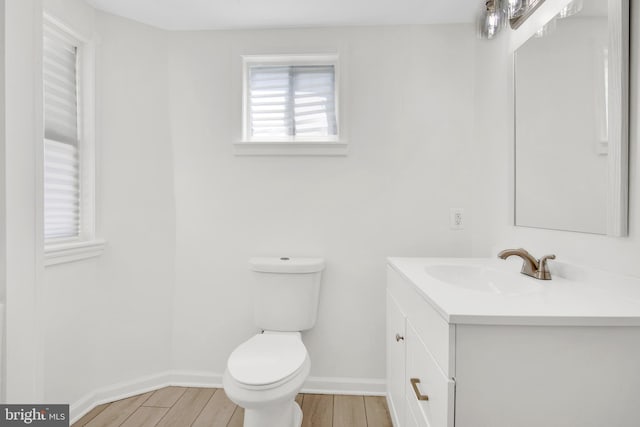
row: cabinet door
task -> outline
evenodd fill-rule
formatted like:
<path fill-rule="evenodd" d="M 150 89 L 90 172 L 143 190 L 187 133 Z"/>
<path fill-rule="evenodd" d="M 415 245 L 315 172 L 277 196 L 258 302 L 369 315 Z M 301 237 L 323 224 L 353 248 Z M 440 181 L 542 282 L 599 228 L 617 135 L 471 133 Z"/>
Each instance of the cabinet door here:
<path fill-rule="evenodd" d="M 405 392 L 408 407 L 415 417 L 418 424 L 433 427 L 453 427 L 454 415 L 455 384 L 452 380 L 445 376 L 429 350 L 422 341 L 413 327 L 411 321 L 406 321 L 406 373 Z"/>
<path fill-rule="evenodd" d="M 430 427 L 426 420 L 427 419 L 421 418 L 423 417 L 417 418 L 416 418 L 414 414 L 412 412 L 410 407 L 406 405 L 406 414 L 405 419 L 406 423 L 406 427 Z M 419 419 L 420 421 L 417 420 Z"/>
<path fill-rule="evenodd" d="M 405 426 L 405 389 L 404 385 L 405 375 L 405 316 L 391 294 L 387 291 L 386 353 L 386 362 L 387 396 L 390 411 L 393 422 L 396 427 L 401 427 Z"/>

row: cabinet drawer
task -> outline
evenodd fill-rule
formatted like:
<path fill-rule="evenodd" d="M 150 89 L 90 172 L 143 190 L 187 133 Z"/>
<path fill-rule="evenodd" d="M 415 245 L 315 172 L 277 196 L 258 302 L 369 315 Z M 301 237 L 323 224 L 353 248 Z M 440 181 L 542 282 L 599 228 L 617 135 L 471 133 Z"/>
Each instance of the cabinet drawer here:
<path fill-rule="evenodd" d="M 420 338 L 410 321 L 406 325 L 406 373 L 405 394 L 409 412 L 413 413 L 419 425 L 427 425 L 431 427 L 453 427 L 454 413 L 455 385 L 453 381 L 446 376 L 438 366 L 432 355 Z M 429 400 L 420 400 L 419 395 Z M 426 423 L 422 424 L 424 419 Z"/>
<path fill-rule="evenodd" d="M 393 297 L 408 320 L 412 322 L 419 337 L 424 343 L 442 371 L 449 377 L 455 377 L 455 368 L 453 347 L 455 343 L 455 326 L 448 324 L 424 297 L 416 290 L 414 285 L 410 283 L 395 270 L 391 266 L 387 266 L 387 281 L 388 291 Z"/>

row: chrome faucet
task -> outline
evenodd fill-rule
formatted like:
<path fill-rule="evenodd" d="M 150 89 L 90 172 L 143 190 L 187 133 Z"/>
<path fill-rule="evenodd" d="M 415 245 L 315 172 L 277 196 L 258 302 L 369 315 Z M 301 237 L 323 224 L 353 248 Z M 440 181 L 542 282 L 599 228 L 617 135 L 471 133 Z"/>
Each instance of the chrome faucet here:
<path fill-rule="evenodd" d="M 499 258 L 504 259 L 514 255 L 522 258 L 523 262 L 521 273 L 535 278 L 541 280 L 551 280 L 551 275 L 547 263 L 547 259 L 555 259 L 555 255 L 545 255 L 538 260 L 522 247 L 518 249 L 505 249 L 498 254 Z"/>

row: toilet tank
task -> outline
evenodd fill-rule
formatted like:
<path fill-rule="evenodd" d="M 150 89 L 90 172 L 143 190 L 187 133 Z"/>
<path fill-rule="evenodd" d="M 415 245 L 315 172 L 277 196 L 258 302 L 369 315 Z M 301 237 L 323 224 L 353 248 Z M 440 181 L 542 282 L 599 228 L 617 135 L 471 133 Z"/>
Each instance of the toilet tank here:
<path fill-rule="evenodd" d="M 256 325 L 264 330 L 277 331 L 302 331 L 312 328 L 316 321 L 322 269 L 324 269 L 324 260 L 320 258 L 301 258 L 277 257 L 275 258 L 251 258 L 249 263 L 253 274 L 253 284 L 254 316 Z"/>

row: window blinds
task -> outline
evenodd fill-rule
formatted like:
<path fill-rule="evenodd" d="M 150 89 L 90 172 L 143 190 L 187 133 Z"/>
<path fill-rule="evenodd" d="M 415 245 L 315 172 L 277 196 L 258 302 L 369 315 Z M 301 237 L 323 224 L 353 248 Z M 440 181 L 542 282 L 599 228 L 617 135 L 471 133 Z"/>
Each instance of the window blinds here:
<path fill-rule="evenodd" d="M 78 149 L 78 82 L 77 69 L 78 49 L 75 42 L 63 32 L 45 21 L 43 46 L 44 110 L 44 239 L 74 238 L 79 236 L 80 222 L 80 195 Z"/>
<path fill-rule="evenodd" d="M 337 135 L 335 87 L 335 72 L 333 64 L 312 66 L 249 66 L 249 75 L 248 112 L 251 137 L 266 137 L 319 136 L 324 137 Z"/>

